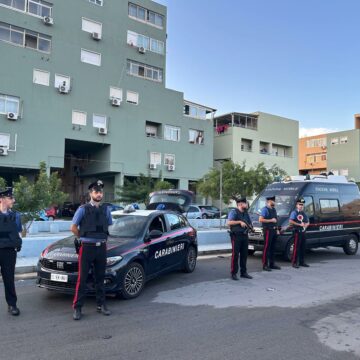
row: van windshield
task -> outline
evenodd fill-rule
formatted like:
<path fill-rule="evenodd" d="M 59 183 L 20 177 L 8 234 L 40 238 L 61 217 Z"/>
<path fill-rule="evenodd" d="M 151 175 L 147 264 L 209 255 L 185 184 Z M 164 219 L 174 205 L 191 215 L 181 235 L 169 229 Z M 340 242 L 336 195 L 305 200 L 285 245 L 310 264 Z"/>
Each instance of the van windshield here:
<path fill-rule="evenodd" d="M 278 216 L 289 216 L 291 211 L 294 209 L 296 196 L 294 195 L 276 195 L 275 208 L 277 212 Z M 255 213 L 260 214 L 263 207 L 266 206 L 266 197 L 270 195 L 260 195 L 259 197 L 255 199 L 253 203 L 251 205 L 249 211 L 251 213 Z"/>

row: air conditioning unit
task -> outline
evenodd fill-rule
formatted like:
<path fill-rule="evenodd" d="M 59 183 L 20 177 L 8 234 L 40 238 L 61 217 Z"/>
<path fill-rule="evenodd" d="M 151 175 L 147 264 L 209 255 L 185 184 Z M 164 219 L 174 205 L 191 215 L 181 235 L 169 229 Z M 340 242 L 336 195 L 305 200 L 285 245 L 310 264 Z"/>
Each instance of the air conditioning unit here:
<path fill-rule="evenodd" d="M 43 16 L 43 20 L 44 24 L 49 25 L 53 25 L 54 23 L 54 22 L 53 18 L 49 16 L 45 16 L 44 18 Z"/>
<path fill-rule="evenodd" d="M 91 34 L 93 39 L 96 40 L 101 40 L 101 34 L 96 32 L 94 32 Z"/>
<path fill-rule="evenodd" d="M 8 148 L 6 147 L 1 147 L 0 145 L 0 156 L 4 156 L 8 155 Z"/>
<path fill-rule="evenodd" d="M 144 54 L 146 53 L 146 49 L 143 47 L 139 47 L 138 50 L 139 53 Z"/>
<path fill-rule="evenodd" d="M 101 135 L 106 135 L 108 131 L 107 128 L 98 128 L 98 133 Z"/>
<path fill-rule="evenodd" d="M 8 112 L 7 115 L 7 119 L 12 120 L 17 120 L 18 118 L 18 114 L 12 112 Z"/>
<path fill-rule="evenodd" d="M 63 81 L 63 84 L 60 84 L 58 88 L 58 90 L 61 94 L 65 94 L 69 93 L 70 89 L 70 88 L 65 81 L 64 83 Z"/>
<path fill-rule="evenodd" d="M 167 167 L 168 171 L 174 171 L 175 169 L 175 165 L 170 165 L 170 163 Z"/>
<path fill-rule="evenodd" d="M 116 97 L 110 99 L 111 101 L 111 105 L 113 106 L 117 106 L 118 108 L 121 104 L 122 100 L 118 98 L 114 98 Z"/>
<path fill-rule="evenodd" d="M 154 170 L 155 168 L 156 170 L 156 164 L 154 164 L 150 163 L 149 168 Z"/>

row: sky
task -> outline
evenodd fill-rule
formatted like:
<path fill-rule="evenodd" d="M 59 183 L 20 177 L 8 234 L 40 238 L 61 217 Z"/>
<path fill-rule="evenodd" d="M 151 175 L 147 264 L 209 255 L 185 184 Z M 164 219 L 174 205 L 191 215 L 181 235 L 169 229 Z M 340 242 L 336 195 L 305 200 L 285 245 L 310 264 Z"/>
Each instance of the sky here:
<path fill-rule="evenodd" d="M 360 112 L 360 68 L 359 25 L 360 1 L 355 0 L 204 0 L 156 0 L 167 7 L 167 54 L 166 87 L 183 92 L 185 99 L 218 109 L 217 115 L 233 111 L 242 112 L 263 111 L 300 121 L 301 135 L 350 129 L 354 128 L 354 114 Z"/>

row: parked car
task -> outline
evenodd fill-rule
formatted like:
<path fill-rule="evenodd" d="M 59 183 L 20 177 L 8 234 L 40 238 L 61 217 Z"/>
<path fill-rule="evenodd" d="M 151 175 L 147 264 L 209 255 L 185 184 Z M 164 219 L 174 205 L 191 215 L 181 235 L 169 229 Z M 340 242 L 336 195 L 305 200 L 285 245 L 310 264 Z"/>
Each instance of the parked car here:
<path fill-rule="evenodd" d="M 190 205 L 185 213 L 184 211 L 183 214 L 186 218 L 191 219 L 196 219 L 207 218 L 207 215 L 202 212 L 200 207 L 197 205 Z"/>
<path fill-rule="evenodd" d="M 187 211 L 189 206 L 194 200 L 194 193 L 188 190 L 172 189 L 168 190 L 163 190 L 157 191 L 150 193 L 149 198 L 149 203 L 147 207 L 148 210 L 153 210 L 158 209 L 176 211 L 176 212 L 183 213 Z"/>
<path fill-rule="evenodd" d="M 207 205 L 199 205 L 200 208 L 203 214 L 202 218 L 219 218 L 220 216 L 220 209 L 216 208 L 218 207 Z"/>
<path fill-rule="evenodd" d="M 290 213 L 295 207 L 297 198 L 302 197 L 305 201 L 305 212 L 308 216 L 310 224 L 306 232 L 306 245 L 308 249 L 313 248 L 333 246 L 342 247 L 347 256 L 357 254 L 360 235 L 360 196 L 359 189 L 356 183 L 350 182 L 343 176 L 327 176 L 315 175 L 308 178 L 301 176 L 293 177 L 284 182 L 276 182 L 267 186 L 252 203 L 249 212 L 255 231 L 249 234 L 249 252 L 262 251 L 264 246 L 263 234 L 259 218 L 260 211 L 266 205 L 266 196 L 276 196 L 276 208 L 278 216 L 278 225 L 281 231 L 276 242 L 276 251 L 283 254 L 285 259 L 290 260 L 293 252 L 294 240 L 289 222 Z"/>
<path fill-rule="evenodd" d="M 107 268 L 104 282 L 106 293 L 121 295 L 125 298 L 135 298 L 141 293 L 146 281 L 170 271 L 181 269 L 189 274 L 195 270 L 198 250 L 197 243 L 197 232 L 182 215 L 169 211 L 134 210 L 128 214 L 121 210 L 112 213 L 114 223 L 109 228 L 109 236 L 107 244 Z M 37 286 L 60 292 L 74 293 L 77 281 L 78 259 L 74 246 L 74 236 L 70 236 L 54 243 L 41 252 L 37 270 Z M 87 282 L 87 293 L 95 293 L 95 286 L 92 272 L 90 271 Z"/>
<path fill-rule="evenodd" d="M 64 202 L 64 203 L 61 209 L 61 216 L 64 217 L 73 217 L 74 213 L 75 214 L 76 209 L 82 204 L 78 203 Z"/>
<path fill-rule="evenodd" d="M 230 211 L 237 208 L 233 207 L 227 207 L 223 209 L 222 210 L 221 214 L 221 218 L 225 218 L 225 219 L 227 218 Z"/>

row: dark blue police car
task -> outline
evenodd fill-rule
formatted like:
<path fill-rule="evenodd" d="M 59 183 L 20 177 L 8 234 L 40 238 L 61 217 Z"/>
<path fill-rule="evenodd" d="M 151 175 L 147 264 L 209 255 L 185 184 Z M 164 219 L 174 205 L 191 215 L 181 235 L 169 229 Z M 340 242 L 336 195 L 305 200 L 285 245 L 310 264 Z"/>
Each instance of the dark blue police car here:
<path fill-rule="evenodd" d="M 193 272 L 196 266 L 197 256 L 197 232 L 188 222 L 184 216 L 170 211 L 142 210 L 133 211 L 128 213 L 121 210 L 112 213 L 113 219 L 113 224 L 109 229 L 109 236 L 107 244 L 107 266 L 105 278 L 105 286 L 107 294 L 118 294 L 125 298 L 136 298 L 142 290 L 146 281 L 172 270 L 181 269 L 189 273 Z M 70 236 L 47 247 L 41 254 L 38 264 L 37 280 L 38 286 L 52 290 L 70 293 L 74 293 L 77 278 L 78 266 L 77 256 L 74 246 L 74 236 Z M 95 291 L 95 285 L 92 272 L 90 270 L 87 282 L 89 294 Z"/>

